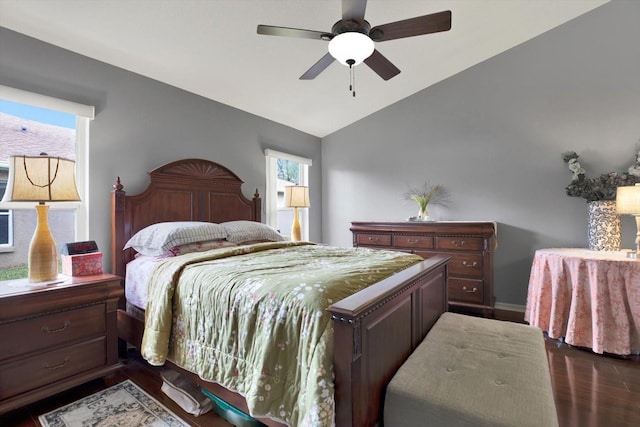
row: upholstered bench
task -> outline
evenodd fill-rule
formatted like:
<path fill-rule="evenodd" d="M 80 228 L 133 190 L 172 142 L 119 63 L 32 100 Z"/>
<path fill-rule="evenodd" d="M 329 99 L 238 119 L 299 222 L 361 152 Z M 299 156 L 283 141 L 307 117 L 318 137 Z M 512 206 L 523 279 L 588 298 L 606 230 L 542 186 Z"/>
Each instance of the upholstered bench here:
<path fill-rule="evenodd" d="M 384 409 L 384 427 L 421 426 L 496 426 L 541 427 L 558 426 L 557 417 L 543 335 L 540 329 L 526 325 L 451 313 L 444 313 L 423 341 L 393 377 L 386 391 Z"/>

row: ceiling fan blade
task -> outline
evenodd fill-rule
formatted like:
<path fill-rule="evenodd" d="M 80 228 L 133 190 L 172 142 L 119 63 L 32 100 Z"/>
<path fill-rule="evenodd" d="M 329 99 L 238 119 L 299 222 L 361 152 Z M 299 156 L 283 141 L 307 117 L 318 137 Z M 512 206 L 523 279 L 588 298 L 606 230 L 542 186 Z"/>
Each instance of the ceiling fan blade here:
<path fill-rule="evenodd" d="M 365 63 L 385 81 L 390 79 L 400 73 L 400 70 L 394 65 L 376 49 L 371 56 L 364 60 L 364 64 Z"/>
<path fill-rule="evenodd" d="M 363 22 L 367 3 L 367 0 L 342 0 L 342 20 L 349 20 L 351 19 Z"/>
<path fill-rule="evenodd" d="M 394 22 L 377 26 L 371 29 L 369 35 L 373 40 L 377 42 L 428 34 L 451 30 L 451 11 L 444 11 L 436 13 Z"/>
<path fill-rule="evenodd" d="M 302 38 L 321 40 L 330 40 L 334 35 L 325 32 L 310 30 L 264 25 L 257 25 L 257 34 L 289 37 Z"/>
<path fill-rule="evenodd" d="M 313 79 L 323 71 L 330 65 L 334 62 L 335 58 L 329 53 L 327 53 L 299 78 L 301 80 L 309 80 Z"/>

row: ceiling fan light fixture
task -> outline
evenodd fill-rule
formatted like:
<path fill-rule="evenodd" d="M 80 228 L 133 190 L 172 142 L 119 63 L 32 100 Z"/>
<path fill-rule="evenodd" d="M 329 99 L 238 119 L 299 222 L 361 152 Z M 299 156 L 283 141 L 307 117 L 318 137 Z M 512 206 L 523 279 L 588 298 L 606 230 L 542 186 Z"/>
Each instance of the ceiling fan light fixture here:
<path fill-rule="evenodd" d="M 350 66 L 359 64 L 369 57 L 374 52 L 374 43 L 367 35 L 357 32 L 345 32 L 336 36 L 329 42 L 328 47 L 329 53 L 337 60 L 344 65 Z"/>

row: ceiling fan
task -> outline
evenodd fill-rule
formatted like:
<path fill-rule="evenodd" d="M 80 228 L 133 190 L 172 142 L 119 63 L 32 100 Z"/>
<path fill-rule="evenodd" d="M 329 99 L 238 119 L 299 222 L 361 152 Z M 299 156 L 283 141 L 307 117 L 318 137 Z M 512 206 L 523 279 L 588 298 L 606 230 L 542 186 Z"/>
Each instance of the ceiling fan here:
<path fill-rule="evenodd" d="M 342 0 L 342 19 L 336 22 L 329 32 L 265 25 L 258 25 L 257 34 L 311 39 L 329 41 L 329 52 L 325 55 L 302 75 L 299 79 L 306 80 L 313 79 L 328 67 L 336 59 L 343 64 L 352 67 L 362 62 L 366 64 L 384 80 L 388 80 L 400 73 L 400 70 L 385 57 L 374 47 L 374 42 L 379 42 L 439 32 L 448 31 L 451 27 L 451 11 L 445 11 L 380 25 L 372 28 L 370 24 L 364 18 L 367 0 Z"/>

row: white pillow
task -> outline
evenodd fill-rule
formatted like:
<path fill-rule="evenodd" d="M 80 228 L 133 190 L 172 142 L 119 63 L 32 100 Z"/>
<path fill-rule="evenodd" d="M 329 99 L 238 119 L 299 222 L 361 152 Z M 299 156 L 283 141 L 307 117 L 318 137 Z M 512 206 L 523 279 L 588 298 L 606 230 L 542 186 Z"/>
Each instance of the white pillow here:
<path fill-rule="evenodd" d="M 228 236 L 225 228 L 218 224 L 205 222 L 194 222 L 185 221 L 181 222 L 164 222 L 153 224 L 137 232 L 126 244 L 123 249 L 134 248 L 137 252 L 147 256 L 158 256 L 163 254 L 174 247 L 190 243 L 220 239 L 224 239 Z"/>
<path fill-rule="evenodd" d="M 244 221 L 232 221 L 219 224 L 225 228 L 227 235 L 227 240 L 233 243 L 239 244 L 247 242 L 265 242 L 274 241 L 274 242 L 287 240 L 273 228 L 265 224 L 252 221 Z"/>

